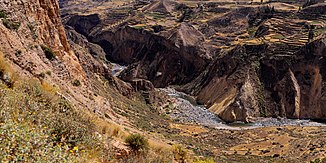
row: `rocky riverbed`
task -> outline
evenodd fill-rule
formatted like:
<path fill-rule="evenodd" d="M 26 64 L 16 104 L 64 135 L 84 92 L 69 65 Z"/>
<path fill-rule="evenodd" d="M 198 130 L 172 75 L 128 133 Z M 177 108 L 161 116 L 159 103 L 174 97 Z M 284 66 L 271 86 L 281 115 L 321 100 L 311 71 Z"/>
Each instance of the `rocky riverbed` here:
<path fill-rule="evenodd" d="M 173 119 L 178 122 L 183 123 L 188 123 L 200 125 L 207 127 L 218 129 L 225 129 L 236 130 L 257 128 L 262 127 L 285 126 L 326 126 L 326 124 L 315 122 L 311 120 L 292 119 L 282 118 L 257 118 L 255 122 L 253 123 L 233 122 L 235 123 L 226 123 L 215 115 L 215 114 L 209 111 L 204 105 L 198 105 L 194 98 L 184 93 L 179 92 L 172 88 L 162 88 L 161 90 L 167 93 L 171 98 L 174 103 L 174 107 L 170 110 L 166 110 L 166 113 Z"/>

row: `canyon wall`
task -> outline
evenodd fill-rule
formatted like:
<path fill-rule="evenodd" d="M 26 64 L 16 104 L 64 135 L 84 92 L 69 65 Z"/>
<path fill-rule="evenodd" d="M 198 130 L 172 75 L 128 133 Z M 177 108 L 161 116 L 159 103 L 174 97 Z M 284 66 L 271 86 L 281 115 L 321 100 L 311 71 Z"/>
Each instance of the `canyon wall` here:
<path fill-rule="evenodd" d="M 249 122 L 260 116 L 265 117 L 281 117 L 307 119 L 314 119 L 325 120 L 326 116 L 325 113 L 326 109 L 325 104 L 325 70 L 326 40 L 323 36 L 322 38 L 314 41 L 308 44 L 295 53 L 295 57 L 268 57 L 267 53 L 270 47 L 266 45 L 254 46 L 241 46 L 231 50 L 228 54 L 221 58 L 216 59 L 198 78 L 182 87 L 183 90 L 196 96 L 199 102 L 206 105 L 210 110 L 216 113 L 219 117 L 228 122 L 241 121 Z"/>

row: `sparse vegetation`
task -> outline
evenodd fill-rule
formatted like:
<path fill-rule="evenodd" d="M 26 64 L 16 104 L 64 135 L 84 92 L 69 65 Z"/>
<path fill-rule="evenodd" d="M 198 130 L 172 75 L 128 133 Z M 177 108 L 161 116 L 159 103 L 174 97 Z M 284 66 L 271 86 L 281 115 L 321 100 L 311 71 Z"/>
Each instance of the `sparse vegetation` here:
<path fill-rule="evenodd" d="M 28 23 L 28 25 L 27 25 L 30 30 L 32 34 L 32 37 L 34 40 L 38 38 L 38 35 L 36 33 L 36 29 L 34 24 L 32 23 Z"/>
<path fill-rule="evenodd" d="M 43 72 L 38 75 L 38 76 L 43 79 L 45 78 L 45 73 Z"/>
<path fill-rule="evenodd" d="M 47 59 L 52 60 L 56 58 L 56 56 L 52 49 L 44 45 L 41 45 L 41 47 L 44 52 Z"/>
<path fill-rule="evenodd" d="M 318 158 L 314 160 L 312 160 L 309 162 L 316 163 L 326 163 L 326 158 Z"/>
<path fill-rule="evenodd" d="M 81 160 L 77 157 L 84 154 L 76 149 L 85 150 L 96 144 L 96 140 L 92 138 L 92 129 L 93 124 L 85 117 L 84 117 L 72 108 L 67 101 L 55 95 L 56 89 L 47 84 L 41 84 L 36 80 L 27 80 L 25 81 L 20 81 L 11 89 L 1 84 L 1 93 L 0 97 L 1 101 L 0 107 L 2 108 L 1 112 L 1 123 L 6 124 L 0 127 L 0 134 L 3 139 L 0 145 L 0 156 L 0 160 L 5 161 L 26 161 L 30 162 L 45 161 L 55 159 L 54 162 L 63 162 L 75 160 Z"/>
<path fill-rule="evenodd" d="M 135 152 L 137 153 L 141 151 L 146 151 L 148 149 L 149 145 L 148 140 L 143 136 L 139 134 L 132 134 L 128 136 L 127 136 L 125 140 L 125 141 L 130 148 Z"/>
<path fill-rule="evenodd" d="M 157 156 L 156 155 L 153 159 L 157 162 L 171 162 L 173 159 L 173 154 L 171 146 L 168 146 L 168 145 L 153 141 L 151 141 L 149 142 L 151 150 L 153 150 Z"/>
<path fill-rule="evenodd" d="M 12 30 L 18 30 L 20 28 L 21 24 L 20 22 L 14 22 L 10 20 L 9 20 L 6 18 L 5 17 L 2 21 L 4 26 L 9 29 Z"/>
<path fill-rule="evenodd" d="M 103 135 L 111 138 L 114 137 L 124 136 L 124 133 L 122 132 L 120 127 L 116 125 L 109 125 L 106 123 L 102 124 L 97 126 L 100 126 L 101 134 Z"/>
<path fill-rule="evenodd" d="M 41 162 L 49 160 L 56 162 L 64 162 L 74 160 L 81 160 L 77 157 L 84 155 L 75 149 L 78 148 L 86 150 L 88 146 L 92 146 L 97 141 L 92 138 L 92 123 L 72 108 L 67 101 L 55 95 L 56 89 L 51 87 L 47 84 L 42 84 L 35 80 L 27 80 L 23 81 L 18 81 L 12 89 L 4 85 L 0 85 L 1 89 L 0 98 L 1 102 L 0 107 L 2 108 L 0 112 L 1 116 L 0 121 L 3 125 L 0 126 L 0 134 L 2 139 L 0 146 L 0 160 L 5 161 Z"/>
<path fill-rule="evenodd" d="M 6 82 L 2 77 L 0 81 L 0 136 L 1 140 L 0 147 L 0 161 L 3 162 L 66 162 L 75 161 L 79 162 L 87 158 L 86 156 L 94 149 L 101 151 L 102 149 L 97 146 L 98 141 L 93 135 L 95 125 L 91 122 L 90 118 L 77 111 L 70 105 L 68 101 L 56 94 L 59 89 L 46 82 L 41 83 L 37 79 L 23 80 L 18 80 L 9 87 Z M 13 71 L 2 55 L 0 55 L 0 71 L 2 75 Z"/>

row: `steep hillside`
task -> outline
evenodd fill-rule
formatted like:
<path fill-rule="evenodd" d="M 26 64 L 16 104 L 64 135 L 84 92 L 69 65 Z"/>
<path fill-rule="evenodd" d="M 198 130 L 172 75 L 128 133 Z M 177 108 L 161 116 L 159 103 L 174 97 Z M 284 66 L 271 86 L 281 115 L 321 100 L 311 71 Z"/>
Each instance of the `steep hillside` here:
<path fill-rule="evenodd" d="M 149 106 L 145 105 L 142 98 L 138 98 L 138 94 L 131 85 L 123 82 L 111 75 L 111 64 L 105 59 L 91 55 L 100 54 L 102 50 L 96 46 L 91 50 L 68 41 L 60 19 L 58 2 L 49 0 L 18 1 L 0 1 L 0 16 L 1 20 L 0 27 L 0 98 L 1 102 L 0 135 L 0 161 L 23 161 L 32 162 L 36 161 L 65 162 L 76 161 L 80 162 L 99 161 L 104 162 L 116 159 L 131 159 L 145 159 L 146 157 L 135 157 L 131 151 L 124 142 L 129 133 L 142 133 L 136 126 L 149 117 L 158 117 L 159 115 L 148 116 L 152 114 Z M 170 146 L 163 141 L 152 138 L 144 148 L 150 147 L 151 156 L 146 159 L 152 160 L 165 154 L 171 155 Z M 139 112 L 145 117 L 129 118 L 116 113 L 123 111 L 119 109 L 128 109 Z M 168 156 L 161 159 L 173 159 Z M 81 37 L 77 33 L 75 37 Z"/>

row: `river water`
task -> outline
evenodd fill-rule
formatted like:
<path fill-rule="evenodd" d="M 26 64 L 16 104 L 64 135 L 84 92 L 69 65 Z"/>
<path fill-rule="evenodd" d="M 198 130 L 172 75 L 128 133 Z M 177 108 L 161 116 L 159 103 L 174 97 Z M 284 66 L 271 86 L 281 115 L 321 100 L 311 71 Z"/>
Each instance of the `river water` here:
<path fill-rule="evenodd" d="M 125 68 L 126 70 L 126 66 L 124 66 L 114 63 L 110 63 L 112 64 L 112 68 L 111 73 L 113 76 L 118 76 Z"/>
<path fill-rule="evenodd" d="M 224 122 L 214 114 L 208 110 L 205 106 L 197 104 L 194 98 L 184 93 L 176 91 L 172 88 L 162 88 L 161 90 L 167 93 L 170 97 L 174 99 L 175 103 L 175 108 L 169 112 L 170 117 L 175 120 L 182 123 L 190 123 L 218 129 L 224 129 L 237 130 L 255 128 L 271 126 L 326 126 L 326 125 L 322 123 L 318 123 L 310 120 L 288 119 L 284 118 L 258 118 L 257 122 L 251 123 L 245 123 L 239 122 L 228 124 Z"/>

